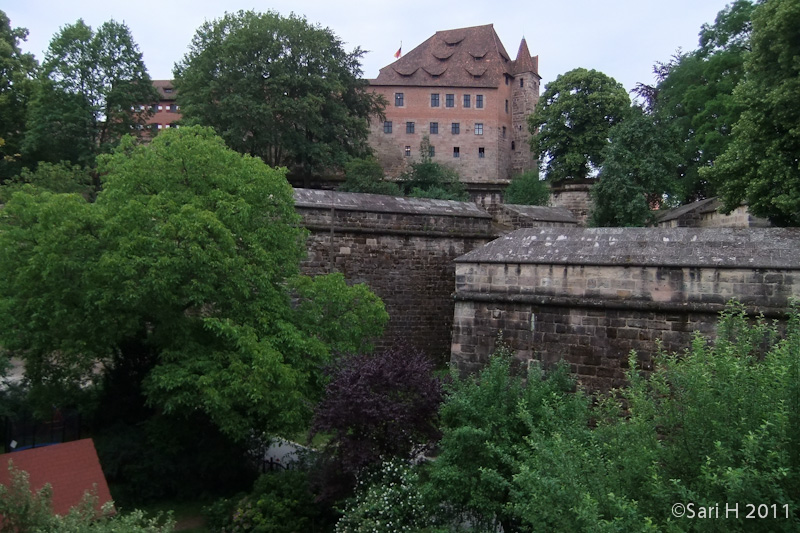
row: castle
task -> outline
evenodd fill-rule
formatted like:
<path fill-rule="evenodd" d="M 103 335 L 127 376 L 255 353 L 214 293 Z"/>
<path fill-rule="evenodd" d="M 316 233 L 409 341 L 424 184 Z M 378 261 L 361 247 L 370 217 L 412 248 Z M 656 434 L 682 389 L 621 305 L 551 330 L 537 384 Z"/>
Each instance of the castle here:
<path fill-rule="evenodd" d="M 541 78 L 538 73 L 538 56 L 531 56 L 526 41 L 522 39 L 515 60 L 510 58 L 493 27 L 490 24 L 438 32 L 395 62 L 381 69 L 378 77 L 370 81 L 370 89 L 386 98 L 385 121 L 371 123 L 370 143 L 387 175 L 396 179 L 419 154 L 421 141 L 426 134 L 429 138 L 431 159 L 456 169 L 475 203 L 486 206 L 498 205 L 503 191 L 513 176 L 536 167 L 530 148 L 527 119 L 538 103 Z"/>

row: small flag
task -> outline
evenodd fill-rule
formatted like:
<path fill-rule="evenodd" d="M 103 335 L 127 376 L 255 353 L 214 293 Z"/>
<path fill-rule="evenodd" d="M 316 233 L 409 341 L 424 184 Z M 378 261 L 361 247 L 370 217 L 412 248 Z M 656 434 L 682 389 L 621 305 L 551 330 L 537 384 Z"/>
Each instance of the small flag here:
<path fill-rule="evenodd" d="M 399 58 L 401 56 L 402 46 L 402 41 L 400 47 L 394 55 L 395 58 Z"/>

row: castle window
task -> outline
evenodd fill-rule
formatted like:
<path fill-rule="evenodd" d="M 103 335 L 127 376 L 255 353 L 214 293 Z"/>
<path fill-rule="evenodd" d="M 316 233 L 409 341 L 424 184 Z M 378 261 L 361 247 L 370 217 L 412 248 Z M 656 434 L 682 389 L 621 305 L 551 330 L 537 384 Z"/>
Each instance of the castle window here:
<path fill-rule="evenodd" d="M 429 145 L 429 155 L 431 158 L 435 157 L 435 148 L 433 145 Z"/>
<path fill-rule="evenodd" d="M 458 147 L 454 147 L 453 150 L 453 157 L 455 158 L 459 158 L 460 156 L 460 148 Z"/>
<path fill-rule="evenodd" d="M 512 151 L 516 150 L 515 149 L 515 141 L 512 141 L 511 146 Z"/>
<path fill-rule="evenodd" d="M 519 85 L 520 87 L 524 87 L 524 78 L 520 78 L 519 81 Z"/>
<path fill-rule="evenodd" d="M 485 158 L 485 151 L 484 147 L 479 147 L 478 150 L 478 157 L 482 159 L 483 158 Z"/>
<path fill-rule="evenodd" d="M 406 122 L 406 133 L 411 134 L 415 133 L 415 123 L 413 122 Z"/>
<path fill-rule="evenodd" d="M 158 111 L 162 111 L 163 110 L 163 106 L 162 105 L 158 105 Z"/>
<path fill-rule="evenodd" d="M 395 106 L 398 107 L 403 107 L 404 105 L 404 94 L 401 92 L 397 93 L 395 93 Z"/>
<path fill-rule="evenodd" d="M 459 134 L 460 132 L 460 123 L 455 123 L 455 122 L 451 124 L 451 133 L 454 134 Z"/>
<path fill-rule="evenodd" d="M 164 93 L 169 94 L 173 92 L 173 89 L 169 87 L 165 87 L 164 89 Z"/>
<path fill-rule="evenodd" d="M 429 126 L 429 133 L 432 134 L 438 134 L 438 122 L 431 122 Z"/>
<path fill-rule="evenodd" d="M 167 110 L 171 112 L 177 112 L 178 110 L 178 106 L 175 104 L 171 104 L 167 106 Z"/>
<path fill-rule="evenodd" d="M 506 85 L 508 85 L 508 74 L 504 74 L 503 76 L 506 80 Z"/>
<path fill-rule="evenodd" d="M 454 94 L 446 94 L 446 107 L 450 108 L 454 107 Z"/>
<path fill-rule="evenodd" d="M 431 107 L 439 107 L 440 103 L 440 95 L 437 93 L 433 93 L 435 94 L 431 94 Z"/>
<path fill-rule="evenodd" d="M 411 147 L 407 145 L 406 147 L 405 145 L 404 153 L 406 157 L 410 157 L 411 153 Z"/>
<path fill-rule="evenodd" d="M 483 135 L 483 124 L 481 123 L 476 123 L 474 129 L 475 136 L 476 135 Z"/>
<path fill-rule="evenodd" d="M 509 103 L 507 99 L 505 101 L 505 112 L 508 113 L 509 111 Z"/>
<path fill-rule="evenodd" d="M 476 95 L 475 107 L 478 108 L 483 108 L 484 106 L 484 99 L 483 95 Z"/>
<path fill-rule="evenodd" d="M 466 108 L 470 108 L 471 106 L 471 95 L 467 94 L 463 94 L 463 107 Z"/>
<path fill-rule="evenodd" d="M 505 138 L 506 138 L 506 126 L 503 126 L 502 129 L 502 137 Z"/>
<path fill-rule="evenodd" d="M 385 121 L 384 124 L 384 133 L 389 134 L 393 133 L 392 132 L 392 121 Z"/>

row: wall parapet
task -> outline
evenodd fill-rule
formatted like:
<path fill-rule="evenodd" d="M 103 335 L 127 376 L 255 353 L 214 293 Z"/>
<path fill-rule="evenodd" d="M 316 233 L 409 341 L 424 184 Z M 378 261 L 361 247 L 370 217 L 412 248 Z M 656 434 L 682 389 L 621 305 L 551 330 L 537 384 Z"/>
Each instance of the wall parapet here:
<path fill-rule="evenodd" d="M 330 191 L 295 189 L 295 207 L 310 234 L 307 243 L 308 256 L 301 264 L 302 272 L 311 275 L 342 272 L 349 283 L 366 283 L 383 300 L 390 317 L 384 336 L 378 343 L 378 347 L 386 347 L 399 340 L 407 341 L 443 362 L 449 357 L 454 302 L 451 296 L 455 279 L 454 259 L 496 237 L 490 215 L 472 203 Z"/>
<path fill-rule="evenodd" d="M 456 288 L 451 363 L 463 373 L 478 371 L 488 360 L 499 330 L 520 359 L 550 365 L 563 358 L 588 390 L 605 390 L 623 385 L 628 353 L 636 350 L 641 367 L 648 370 L 660 346 L 669 351 L 680 351 L 689 347 L 695 331 L 714 337 L 716 333 L 716 316 L 732 298 L 743 303 L 749 314 L 784 320 L 793 299 L 800 298 L 800 230 L 794 229 L 595 229 L 541 228 L 518 230 L 456 259 Z"/>

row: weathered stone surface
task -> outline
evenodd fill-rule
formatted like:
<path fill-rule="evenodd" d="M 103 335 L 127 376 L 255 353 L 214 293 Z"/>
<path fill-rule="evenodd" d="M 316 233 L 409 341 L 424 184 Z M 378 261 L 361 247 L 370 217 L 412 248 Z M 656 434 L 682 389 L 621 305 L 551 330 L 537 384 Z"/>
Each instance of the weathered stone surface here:
<path fill-rule="evenodd" d="M 341 271 L 350 283 L 366 283 L 384 302 L 391 319 L 379 346 L 387 346 L 398 340 L 406 340 L 434 357 L 446 362 L 449 356 L 454 305 L 452 294 L 455 278 L 454 259 L 494 238 L 490 215 L 471 203 L 394 197 L 378 195 L 295 189 L 296 209 L 311 234 L 307 242 L 308 256 L 301 266 L 304 273 L 312 275 Z"/>
<path fill-rule="evenodd" d="M 527 227 L 576 227 L 579 223 L 568 209 L 561 207 L 531 206 L 523 205 L 503 204 L 498 206 L 494 215 L 496 221 L 500 224 L 512 227 L 515 229 Z"/>
<path fill-rule="evenodd" d="M 720 210 L 722 204 L 718 198 L 714 197 L 688 204 L 672 209 L 657 212 L 657 222 L 660 227 L 732 227 L 736 228 L 759 227 L 770 227 L 771 223 L 766 219 L 752 216 L 746 206 L 739 206 L 728 214 L 723 214 Z"/>
<path fill-rule="evenodd" d="M 667 350 L 679 351 L 689 346 L 694 331 L 714 335 L 717 316 L 729 299 L 736 298 L 753 312 L 781 318 L 792 299 L 800 297 L 800 229 L 595 229 L 543 228 L 518 230 L 456 259 L 456 298 L 451 362 L 464 373 L 484 366 L 499 330 L 521 358 L 548 364 L 565 358 L 586 388 L 602 391 L 622 384 L 629 351 L 636 350 L 642 367 L 647 369 L 660 341 Z"/>
<path fill-rule="evenodd" d="M 459 258 L 457 262 L 536 263 L 582 265 L 676 266 L 697 267 L 794 268 L 800 264 L 800 228 L 703 229 L 697 228 L 596 228 L 588 229 L 566 228 L 562 230 L 551 228 L 520 229 L 494 241 L 467 256 Z"/>

